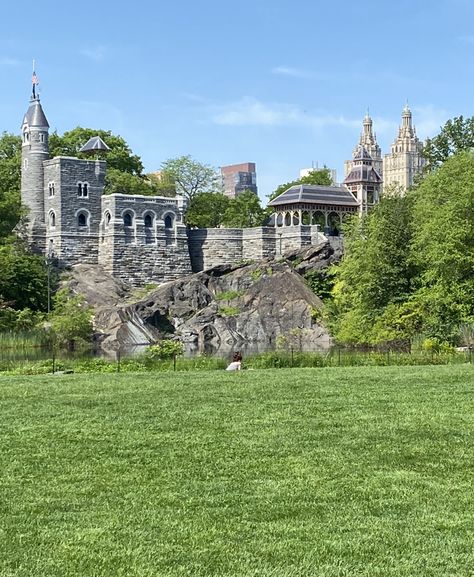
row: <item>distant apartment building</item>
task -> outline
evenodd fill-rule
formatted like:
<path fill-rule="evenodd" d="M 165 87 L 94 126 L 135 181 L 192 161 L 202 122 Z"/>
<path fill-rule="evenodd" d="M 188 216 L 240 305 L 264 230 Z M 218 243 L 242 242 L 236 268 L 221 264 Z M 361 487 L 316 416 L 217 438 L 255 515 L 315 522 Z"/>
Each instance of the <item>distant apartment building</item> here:
<path fill-rule="evenodd" d="M 243 163 L 239 164 L 231 165 L 221 167 L 221 174 L 223 187 L 225 195 L 233 199 L 246 190 L 249 190 L 257 194 L 256 173 L 256 167 L 255 163 Z"/>

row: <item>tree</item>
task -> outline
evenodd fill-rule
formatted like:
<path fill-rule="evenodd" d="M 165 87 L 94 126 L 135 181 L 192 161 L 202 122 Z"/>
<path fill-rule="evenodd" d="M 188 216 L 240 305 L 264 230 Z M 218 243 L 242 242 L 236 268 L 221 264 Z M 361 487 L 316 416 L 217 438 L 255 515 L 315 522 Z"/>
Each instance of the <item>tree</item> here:
<path fill-rule="evenodd" d="M 66 345 L 70 350 L 74 350 L 77 343 L 86 344 L 91 342 L 93 334 L 92 313 L 92 308 L 86 305 L 82 296 L 71 296 L 67 289 L 62 289 L 56 293 L 54 300 L 54 308 L 52 313 L 50 314 L 49 319 L 55 342 L 58 345 Z"/>
<path fill-rule="evenodd" d="M 176 191 L 190 201 L 198 194 L 205 192 L 215 192 L 220 191 L 219 179 L 215 169 L 208 165 L 202 164 L 192 159 L 190 155 L 164 161 L 161 166 L 161 171 L 164 175 L 164 178 L 168 178 L 176 183 Z"/>
<path fill-rule="evenodd" d="M 231 202 L 230 198 L 221 193 L 203 192 L 194 196 L 190 202 L 186 214 L 186 223 L 188 226 L 202 228 L 212 228 L 220 226 L 224 221 L 225 214 Z"/>
<path fill-rule="evenodd" d="M 131 149 L 123 138 L 113 134 L 109 131 L 78 127 L 74 129 L 66 132 L 61 137 L 55 132 L 50 135 L 49 142 L 50 153 L 52 157 L 62 155 L 80 157 L 78 158 L 91 158 L 86 154 L 80 153 L 79 150 L 90 138 L 98 135 L 109 146 L 110 151 L 97 153 L 98 157 L 106 158 L 108 168 L 116 169 L 122 172 L 131 174 L 142 177 L 143 175 L 143 165 L 139 156 L 132 153 Z"/>
<path fill-rule="evenodd" d="M 334 316 L 332 323 L 336 338 L 341 342 L 353 344 L 373 344 L 380 341 L 380 336 L 374 328 L 374 323 L 384 312 L 388 306 L 404 301 L 411 293 L 414 270 L 409 257 L 409 246 L 411 238 L 411 197 L 407 196 L 382 198 L 380 202 L 369 214 L 362 218 L 355 217 L 344 227 L 344 258 L 335 271 L 334 301 L 330 306 Z M 393 333 L 391 340 L 403 339 L 401 331 L 396 338 Z"/>
<path fill-rule="evenodd" d="M 411 244 L 412 260 L 418 270 L 418 284 L 417 297 L 426 310 L 425 325 L 426 331 L 430 336 L 447 339 L 454 338 L 460 324 L 472 322 L 474 317 L 474 155 L 471 151 L 456 154 L 444 162 L 440 168 L 426 177 L 415 191 L 413 213 L 413 238 Z"/>
<path fill-rule="evenodd" d="M 253 191 L 247 190 L 239 194 L 236 198 L 231 200 L 224 216 L 223 223 L 226 227 L 239 228 L 244 228 L 261 226 L 265 220 L 267 215 L 266 211 L 261 206 L 259 197 Z"/>
<path fill-rule="evenodd" d="M 330 186 L 332 183 L 332 178 L 329 169 L 325 168 L 321 169 L 316 169 L 312 170 L 309 174 L 297 180 L 279 185 L 274 192 L 269 195 L 269 200 L 272 200 L 284 192 L 289 188 L 293 186 L 302 184 L 315 185 L 323 185 Z"/>
<path fill-rule="evenodd" d="M 145 175 L 155 195 L 159 196 L 172 197 L 176 197 L 176 183 L 172 175 L 162 171 L 157 171 L 159 172 L 149 173 Z"/>
<path fill-rule="evenodd" d="M 11 307 L 17 310 L 28 308 L 34 311 L 39 310 L 46 310 L 48 295 L 48 273 L 44 259 L 40 256 L 31 254 L 25 246 L 15 238 L 10 238 L 0 245 L 0 299 L 9 302 Z"/>
<path fill-rule="evenodd" d="M 51 134 L 49 141 L 51 157 L 62 155 L 73 156 L 80 158 L 90 158 L 90 155 L 78 152 L 82 146 L 93 136 L 100 136 L 111 150 L 107 152 L 97 152 L 96 156 L 107 161 L 107 170 L 105 182 L 104 193 L 109 194 L 115 193 L 149 195 L 156 194 L 151 183 L 143 173 L 143 165 L 139 156 L 132 153 L 131 149 L 123 138 L 108 131 L 78 127 L 60 136 L 56 132 Z"/>
<path fill-rule="evenodd" d="M 21 137 L 4 132 L 0 138 L 0 240 L 10 234 L 20 218 L 21 214 L 20 189 L 20 183 L 21 177 L 20 173 L 21 161 Z"/>
<path fill-rule="evenodd" d="M 460 116 L 447 121 L 438 135 L 431 139 L 427 138 L 423 151 L 423 155 L 427 162 L 427 167 L 429 171 L 436 169 L 451 156 L 461 151 L 469 150 L 474 147 L 474 117 L 466 118 Z"/>
<path fill-rule="evenodd" d="M 116 193 L 138 195 L 157 195 L 158 193 L 152 182 L 146 178 L 135 175 L 127 172 L 123 172 L 115 168 L 107 168 L 105 190 L 106 194 L 112 194 Z"/>

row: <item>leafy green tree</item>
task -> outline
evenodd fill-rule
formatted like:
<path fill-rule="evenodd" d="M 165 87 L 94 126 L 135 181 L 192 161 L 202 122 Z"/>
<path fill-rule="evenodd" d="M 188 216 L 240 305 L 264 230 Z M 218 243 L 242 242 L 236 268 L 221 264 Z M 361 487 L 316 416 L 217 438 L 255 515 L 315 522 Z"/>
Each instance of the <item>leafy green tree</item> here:
<path fill-rule="evenodd" d="M 171 174 L 162 171 L 158 171 L 158 172 L 146 174 L 146 177 L 155 195 L 159 196 L 172 197 L 176 197 L 176 183 L 174 179 Z"/>
<path fill-rule="evenodd" d="M 444 340 L 454 338 L 460 324 L 474 320 L 474 154 L 470 151 L 456 154 L 444 162 L 440 168 L 426 177 L 415 191 L 413 214 L 413 238 L 411 244 L 412 260 L 418 269 L 418 286 L 417 297 L 426 310 L 425 325 L 429 335 Z"/>
<path fill-rule="evenodd" d="M 213 167 L 195 161 L 191 156 L 187 155 L 172 159 L 169 159 L 162 163 L 161 168 L 164 178 L 168 178 L 176 183 L 176 191 L 190 201 L 198 194 L 205 192 L 220 192 L 221 188 L 218 175 Z"/>
<path fill-rule="evenodd" d="M 247 190 L 239 194 L 236 198 L 231 200 L 227 209 L 224 215 L 223 223 L 226 227 L 237 228 L 244 228 L 261 226 L 267 217 L 267 213 L 261 206 L 259 197 L 253 191 Z"/>
<path fill-rule="evenodd" d="M 20 191 L 20 183 L 21 177 L 20 173 L 21 161 L 21 138 L 5 132 L 0 136 L 0 240 L 10 234 L 20 218 L 21 214 Z"/>
<path fill-rule="evenodd" d="M 54 298 L 54 307 L 52 312 L 49 317 L 49 320 L 55 343 L 60 346 L 67 346 L 70 350 L 74 350 L 77 344 L 89 344 L 92 340 L 93 335 L 92 308 L 86 305 L 82 296 L 70 296 L 68 289 L 61 289 L 56 294 Z"/>
<path fill-rule="evenodd" d="M 269 200 L 272 200 L 284 192 L 289 188 L 293 186 L 302 184 L 330 186 L 332 183 L 332 178 L 329 169 L 324 168 L 322 169 L 315 169 L 311 171 L 308 175 L 300 178 L 300 179 L 279 185 L 274 192 L 269 195 Z"/>
<path fill-rule="evenodd" d="M 423 149 L 423 153 L 428 165 L 428 170 L 434 170 L 450 157 L 458 152 L 469 150 L 474 147 L 474 117 L 466 118 L 461 116 L 448 120 L 445 124 L 438 135 L 431 139 L 428 138 Z"/>
<path fill-rule="evenodd" d="M 374 332 L 374 322 L 390 304 L 404 301 L 410 295 L 413 276 L 413 266 L 409 258 L 409 245 L 411 238 L 411 196 L 385 198 L 364 218 L 355 217 L 345 226 L 344 249 L 344 258 L 335 271 L 334 302 L 330 305 L 333 315 L 332 323 L 336 338 L 341 342 L 347 342 L 353 344 L 370 344 L 380 340 L 380 336 Z"/>
<path fill-rule="evenodd" d="M 15 239 L 10 239 L 0 246 L 0 299 L 9 302 L 11 307 L 17 310 L 29 307 L 33 311 L 47 309 L 48 291 L 48 273 L 44 259 L 39 256 L 31 254 L 24 245 Z"/>
<path fill-rule="evenodd" d="M 61 136 L 55 132 L 50 135 L 49 142 L 50 152 L 52 157 L 62 155 L 80 157 L 78 158 L 90 158 L 88 154 L 79 153 L 80 148 L 92 137 L 99 135 L 111 150 L 107 152 L 100 152 L 94 153 L 99 157 L 106 158 L 108 168 L 116 169 L 123 173 L 127 173 L 138 176 L 143 176 L 143 165 L 139 156 L 132 153 L 130 147 L 122 137 L 114 135 L 109 131 L 100 130 L 88 128 L 76 127 L 75 129 L 66 132 Z"/>
<path fill-rule="evenodd" d="M 221 193 L 203 192 L 194 196 L 190 202 L 186 214 L 186 223 L 188 226 L 202 228 L 212 228 L 220 226 L 224 221 L 226 212 L 232 202 L 230 198 Z"/>
<path fill-rule="evenodd" d="M 107 194 L 112 194 L 116 193 L 138 195 L 154 195 L 158 194 L 152 182 L 146 178 L 135 175 L 127 172 L 123 172 L 114 168 L 108 168 L 106 175 L 106 185 L 104 191 Z"/>
<path fill-rule="evenodd" d="M 105 195 L 115 193 L 149 195 L 155 194 L 151 183 L 143 173 L 143 165 L 139 156 L 132 153 L 131 149 L 122 137 L 114 135 L 108 131 L 78 127 L 60 136 L 55 132 L 50 135 L 49 143 L 51 156 L 67 155 L 82 158 L 90 158 L 89 154 L 78 152 L 91 137 L 99 135 L 111 150 L 107 152 L 99 151 L 93 156 L 107 160 L 107 171 L 104 190 Z"/>

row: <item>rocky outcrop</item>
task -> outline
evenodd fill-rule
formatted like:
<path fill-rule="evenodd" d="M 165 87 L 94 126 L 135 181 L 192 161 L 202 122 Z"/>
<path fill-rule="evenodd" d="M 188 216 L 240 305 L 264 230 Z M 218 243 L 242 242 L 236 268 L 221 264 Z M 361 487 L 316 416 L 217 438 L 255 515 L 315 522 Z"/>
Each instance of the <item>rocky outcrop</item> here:
<path fill-rule="evenodd" d="M 320 320 L 322 302 L 306 285 L 298 270 L 302 272 L 326 266 L 337 257 L 329 246 L 325 244 L 286 255 L 288 260 L 270 261 L 240 266 L 223 265 L 164 284 L 132 302 L 117 302 L 126 295 L 120 283 L 107 284 L 103 272 L 95 278 L 90 270 L 77 268 L 69 281 L 77 292 L 81 292 L 95 308 L 95 322 L 97 331 L 102 335 L 101 346 L 107 352 L 142 344 L 152 343 L 163 338 L 176 338 L 181 340 L 188 349 L 211 352 L 218 349 L 222 351 L 245 347 L 267 349 L 279 344 L 307 349 L 330 347 L 330 337 Z"/>

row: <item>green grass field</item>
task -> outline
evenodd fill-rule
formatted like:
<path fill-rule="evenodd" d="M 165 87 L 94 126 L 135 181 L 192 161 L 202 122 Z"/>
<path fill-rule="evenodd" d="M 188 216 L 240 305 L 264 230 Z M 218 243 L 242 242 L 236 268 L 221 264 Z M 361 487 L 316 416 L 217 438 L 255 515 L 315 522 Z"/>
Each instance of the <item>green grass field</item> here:
<path fill-rule="evenodd" d="M 274 576 L 461 577 L 473 576 L 474 369 L 473 365 L 411 367 L 372 367 L 172 373 L 14 376 L 0 379 L 0 577 L 29 577 Z"/>

